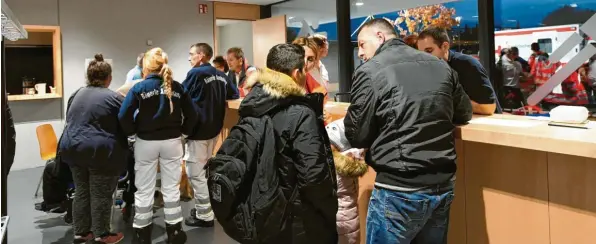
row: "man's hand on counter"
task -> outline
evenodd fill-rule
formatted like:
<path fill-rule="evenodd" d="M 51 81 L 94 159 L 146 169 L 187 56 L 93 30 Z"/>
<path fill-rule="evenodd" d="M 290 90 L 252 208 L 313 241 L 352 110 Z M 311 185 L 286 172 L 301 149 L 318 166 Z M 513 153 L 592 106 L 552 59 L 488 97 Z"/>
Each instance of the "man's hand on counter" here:
<path fill-rule="evenodd" d="M 473 101 L 471 101 L 474 115 L 475 114 L 484 115 L 493 115 L 496 109 L 496 105 L 495 103 L 491 104 L 479 104 Z"/>

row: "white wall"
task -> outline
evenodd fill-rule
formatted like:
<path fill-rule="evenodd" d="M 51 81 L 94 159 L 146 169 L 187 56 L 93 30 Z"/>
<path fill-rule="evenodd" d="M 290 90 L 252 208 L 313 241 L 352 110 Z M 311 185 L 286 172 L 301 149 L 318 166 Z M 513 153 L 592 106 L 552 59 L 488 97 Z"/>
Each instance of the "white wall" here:
<path fill-rule="evenodd" d="M 252 21 L 245 21 L 218 27 L 218 55 L 225 55 L 228 49 L 234 47 L 241 47 L 249 64 L 253 64 L 253 42 Z"/>
<path fill-rule="evenodd" d="M 63 82 L 63 99 L 36 101 L 22 101 L 10 103 L 16 121 L 17 147 L 13 170 L 42 166 L 45 162 L 40 159 L 37 139 L 35 135 L 35 128 L 40 124 L 51 123 L 59 136 L 62 129 L 63 108 L 72 92 L 85 84 L 84 75 L 85 71 L 84 62 L 85 58 L 92 58 L 95 53 L 100 52 L 108 59 L 114 59 L 113 80 L 110 88 L 115 89 L 124 83 L 126 73 L 135 65 L 137 54 L 151 48 L 145 44 L 148 39 L 153 41 L 153 47 L 162 47 L 169 55 L 169 61 L 174 71 L 174 78 L 181 82 L 190 68 L 188 61 L 188 50 L 191 44 L 202 42 L 213 44 L 213 13 L 198 14 L 197 7 L 199 3 L 208 4 L 208 9 L 212 10 L 212 3 L 193 0 L 164 1 L 160 0 L 104 0 L 100 1 L 86 0 L 5 0 L 22 24 L 35 25 L 60 25 L 62 34 Z"/>

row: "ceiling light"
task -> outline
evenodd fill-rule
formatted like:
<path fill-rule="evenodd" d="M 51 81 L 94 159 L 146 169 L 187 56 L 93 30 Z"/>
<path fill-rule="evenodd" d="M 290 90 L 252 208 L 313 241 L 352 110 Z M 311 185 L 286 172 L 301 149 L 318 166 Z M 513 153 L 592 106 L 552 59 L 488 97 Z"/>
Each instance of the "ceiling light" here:
<path fill-rule="evenodd" d="M 573 8 L 577 8 L 579 6 L 575 3 L 569 5 Z"/>
<path fill-rule="evenodd" d="M 357 2 L 356 1 L 355 6 L 362 6 L 365 4 L 362 2 Z"/>
<path fill-rule="evenodd" d="M 293 16 L 289 16 L 288 19 L 290 20 L 295 18 Z"/>

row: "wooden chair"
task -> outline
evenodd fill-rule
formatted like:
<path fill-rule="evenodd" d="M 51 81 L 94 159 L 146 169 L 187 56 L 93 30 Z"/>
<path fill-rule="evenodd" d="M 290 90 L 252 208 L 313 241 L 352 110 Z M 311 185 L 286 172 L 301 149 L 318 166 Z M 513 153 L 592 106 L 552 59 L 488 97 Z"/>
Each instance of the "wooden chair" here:
<path fill-rule="evenodd" d="M 50 124 L 44 124 L 37 127 L 36 130 L 39 146 L 41 159 L 45 161 L 49 160 L 56 157 L 57 149 L 57 138 L 52 125 Z M 43 177 L 43 174 L 39 181 L 34 197 L 37 198 L 39 195 Z"/>
<path fill-rule="evenodd" d="M 46 161 L 56 157 L 57 145 L 57 137 L 51 124 L 44 124 L 36 127 L 36 132 L 39 144 L 40 154 L 42 160 Z"/>

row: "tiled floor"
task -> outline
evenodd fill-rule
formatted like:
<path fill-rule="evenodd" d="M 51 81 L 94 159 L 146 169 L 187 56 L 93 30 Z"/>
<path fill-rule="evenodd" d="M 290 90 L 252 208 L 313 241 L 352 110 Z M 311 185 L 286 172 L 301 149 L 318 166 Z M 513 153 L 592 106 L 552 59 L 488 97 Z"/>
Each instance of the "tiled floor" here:
<path fill-rule="evenodd" d="M 8 228 L 8 232 L 7 236 L 9 244 L 65 244 L 72 243 L 73 233 L 71 227 L 62 221 L 62 215 L 54 214 L 47 214 L 34 210 L 34 203 L 40 200 L 33 198 L 39 180 L 42 173 L 43 168 L 37 168 L 11 172 L 8 178 L 8 211 L 11 219 Z M 187 243 L 216 244 L 232 244 L 236 242 L 227 237 L 219 225 L 214 228 L 206 229 L 184 227 L 189 237 Z M 113 229 L 124 232 L 125 238 L 121 243 L 128 244 L 132 243 L 133 231 L 131 225 L 123 222 L 119 211 L 115 211 L 113 223 Z M 153 239 L 153 243 L 165 243 L 165 229 L 163 219 L 163 210 L 159 210 L 154 217 Z M 183 203 L 183 210 L 185 214 L 189 213 L 192 203 Z"/>

